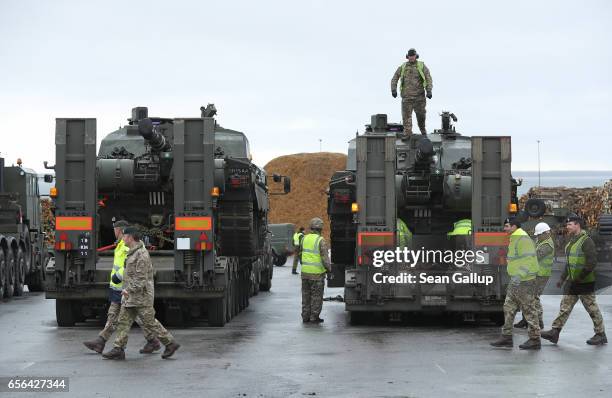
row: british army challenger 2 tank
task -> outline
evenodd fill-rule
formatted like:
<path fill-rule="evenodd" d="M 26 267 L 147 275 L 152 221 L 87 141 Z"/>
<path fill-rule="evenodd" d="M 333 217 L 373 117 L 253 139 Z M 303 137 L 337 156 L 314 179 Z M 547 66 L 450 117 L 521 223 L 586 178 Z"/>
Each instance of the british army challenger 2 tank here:
<path fill-rule="evenodd" d="M 56 299 L 57 323 L 67 327 L 79 321 L 104 314 L 115 239 L 113 232 L 113 220 L 125 220 L 139 229 L 144 243 L 150 252 L 155 270 L 155 306 L 167 324 L 182 324 L 185 318 L 199 318 L 207 314 L 209 325 L 222 326 L 248 305 L 250 296 L 270 289 L 273 269 L 268 222 L 269 200 L 268 177 L 264 170 L 252 163 L 248 139 L 243 132 L 222 128 L 215 120 L 216 108 L 210 103 L 197 118 L 171 118 L 149 117 L 147 107 L 134 107 L 129 124 L 104 137 L 96 156 L 96 119 L 56 119 L 56 186 L 53 190 L 56 220 L 55 263 L 47 267 L 46 298 Z M 284 181 L 284 193 L 290 190 L 290 178 L 274 175 L 274 182 Z"/>
<path fill-rule="evenodd" d="M 386 114 L 373 115 L 363 134 L 350 141 L 346 170 L 335 172 L 329 184 L 328 211 L 331 227 L 331 256 L 334 273 L 327 285 L 345 288 L 345 304 L 353 322 L 363 321 L 369 314 L 382 312 L 394 319 L 409 313 L 445 313 L 468 321 L 485 318 L 500 322 L 504 319 L 502 309 L 508 279 L 504 265 L 507 238 L 502 229 L 504 219 L 517 209 L 516 183 L 511 176 L 511 137 L 501 136 L 470 137 L 459 134 L 453 125 L 456 116 L 446 111 L 442 115 L 442 128 L 429 135 L 414 135 L 402 140 L 402 124 L 387 123 Z M 374 251 L 394 251 L 399 246 L 405 246 L 413 252 L 422 251 L 422 257 L 389 256 L 383 263 Z M 402 221 L 407 228 L 404 245 L 400 245 L 397 231 Z M 470 230 L 469 234 L 453 234 L 456 223 L 462 223 L 464 232 Z M 459 259 L 461 252 L 480 252 L 468 258 Z"/>

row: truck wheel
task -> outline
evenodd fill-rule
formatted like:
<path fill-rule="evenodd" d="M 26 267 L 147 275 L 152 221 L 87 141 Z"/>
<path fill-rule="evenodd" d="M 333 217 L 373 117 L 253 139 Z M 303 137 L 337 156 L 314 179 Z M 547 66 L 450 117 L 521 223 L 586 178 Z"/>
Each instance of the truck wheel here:
<path fill-rule="evenodd" d="M 358 311 L 351 311 L 349 312 L 350 320 L 350 324 L 353 325 L 362 325 L 368 322 L 369 316 L 370 315 L 368 312 Z"/>
<path fill-rule="evenodd" d="M 16 255 L 15 271 L 14 294 L 16 296 L 22 296 L 24 292 L 24 285 L 26 273 L 26 263 L 25 254 L 23 250 L 19 248 Z"/>
<path fill-rule="evenodd" d="M 286 264 L 287 260 L 287 256 L 285 255 L 279 255 L 275 257 L 274 261 L 274 265 L 278 266 L 282 266 Z"/>
<path fill-rule="evenodd" d="M 12 297 L 14 293 L 15 277 L 15 265 L 16 261 L 13 250 L 9 249 L 6 253 L 5 268 L 5 280 L 4 287 L 5 285 L 4 293 L 4 297 L 8 298 Z"/>
<path fill-rule="evenodd" d="M 227 301 L 226 297 L 223 298 L 210 300 L 208 307 L 208 322 L 210 326 L 219 327 L 223 327 L 227 321 L 226 316 Z"/>
<path fill-rule="evenodd" d="M 268 271 L 264 271 L 260 277 L 260 281 L 259 288 L 260 291 L 264 291 L 266 292 L 270 290 L 272 285 L 272 281 L 271 272 L 269 269 Z"/>
<path fill-rule="evenodd" d="M 76 320 L 74 315 L 74 311 L 71 300 L 64 300 L 56 299 L 56 318 L 58 326 L 63 327 L 70 327 L 75 325 Z"/>
<path fill-rule="evenodd" d="M 525 210 L 530 217 L 539 217 L 545 214 L 546 208 L 546 203 L 542 200 L 533 198 L 526 201 Z"/>
<path fill-rule="evenodd" d="M 5 297 L 4 296 L 6 279 L 6 264 L 4 252 L 0 246 L 0 300 Z"/>

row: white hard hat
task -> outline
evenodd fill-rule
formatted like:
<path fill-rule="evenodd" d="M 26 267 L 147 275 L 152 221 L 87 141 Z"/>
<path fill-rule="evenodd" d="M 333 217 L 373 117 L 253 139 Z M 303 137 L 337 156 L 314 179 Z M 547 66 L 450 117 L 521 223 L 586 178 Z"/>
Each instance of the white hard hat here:
<path fill-rule="evenodd" d="M 535 227 L 534 235 L 538 236 L 545 232 L 550 231 L 550 228 L 548 224 L 543 222 L 539 222 Z"/>

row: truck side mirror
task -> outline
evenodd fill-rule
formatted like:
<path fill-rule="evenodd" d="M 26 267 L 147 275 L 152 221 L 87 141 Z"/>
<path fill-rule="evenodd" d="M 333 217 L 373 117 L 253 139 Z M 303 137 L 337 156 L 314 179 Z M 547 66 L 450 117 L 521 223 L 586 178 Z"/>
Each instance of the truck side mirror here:
<path fill-rule="evenodd" d="M 44 182 L 48 183 L 52 183 L 53 181 L 53 177 L 54 179 L 53 175 L 49 174 L 45 174 L 44 177 Z"/>
<path fill-rule="evenodd" d="M 284 179 L 284 193 L 287 194 L 291 191 L 291 180 L 289 176 L 285 176 Z"/>

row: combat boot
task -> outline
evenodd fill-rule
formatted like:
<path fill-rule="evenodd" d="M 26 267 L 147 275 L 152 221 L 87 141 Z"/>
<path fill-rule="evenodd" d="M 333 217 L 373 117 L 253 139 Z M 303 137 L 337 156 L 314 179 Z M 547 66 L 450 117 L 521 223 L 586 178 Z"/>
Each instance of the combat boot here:
<path fill-rule="evenodd" d="M 96 339 L 89 341 L 82 342 L 87 348 L 100 354 L 102 353 L 105 347 L 106 340 L 105 340 L 100 336 L 99 335 Z"/>
<path fill-rule="evenodd" d="M 314 319 L 310 319 L 310 322 L 313 323 L 323 323 L 324 321 L 325 320 L 319 317 L 318 317 Z"/>
<path fill-rule="evenodd" d="M 603 333 L 598 333 L 596 334 L 588 340 L 586 342 L 587 344 L 592 345 L 602 345 L 607 343 L 607 338 L 605 332 Z"/>
<path fill-rule="evenodd" d="M 295 270 L 292 270 L 292 274 L 296 275 L 299 273 Z"/>
<path fill-rule="evenodd" d="M 144 346 L 139 352 L 142 354 L 149 354 L 153 353 L 161 348 L 161 343 L 157 338 L 153 338 L 153 339 L 147 341 L 147 342 Z"/>
<path fill-rule="evenodd" d="M 170 357 L 180 348 L 180 344 L 177 343 L 173 341 L 167 345 L 166 346 L 164 351 L 161 356 L 164 360 Z"/>
<path fill-rule="evenodd" d="M 541 349 L 541 343 L 540 338 L 529 338 L 527 341 L 522 344 L 518 345 L 520 349 L 528 350 L 535 349 Z"/>
<path fill-rule="evenodd" d="M 499 339 L 489 344 L 492 346 L 495 347 L 508 347 L 512 348 L 513 346 L 513 337 L 510 335 L 501 335 Z"/>
<path fill-rule="evenodd" d="M 125 353 L 124 349 L 118 347 L 114 347 L 111 351 L 102 354 L 103 358 L 107 359 L 118 360 L 125 360 Z"/>
<path fill-rule="evenodd" d="M 541 338 L 543 338 L 555 344 L 557 343 L 559 339 L 559 335 L 561 330 L 556 328 L 551 328 L 551 330 L 541 332 Z"/>
<path fill-rule="evenodd" d="M 516 328 L 527 328 L 528 325 L 525 319 L 523 318 L 522 320 L 513 325 L 515 329 Z"/>

